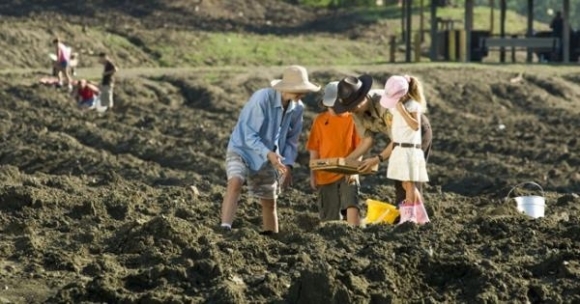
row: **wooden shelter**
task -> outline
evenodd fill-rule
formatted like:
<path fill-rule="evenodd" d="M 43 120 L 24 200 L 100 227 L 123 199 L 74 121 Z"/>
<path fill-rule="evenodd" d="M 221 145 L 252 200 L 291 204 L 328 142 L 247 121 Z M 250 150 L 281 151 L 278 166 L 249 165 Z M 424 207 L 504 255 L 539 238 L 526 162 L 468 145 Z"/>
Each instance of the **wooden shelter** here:
<path fill-rule="evenodd" d="M 411 62 L 412 36 L 412 23 L 411 23 L 413 8 L 413 0 L 404 0 L 402 7 L 402 24 L 404 29 L 404 39 L 406 47 L 406 52 L 405 56 L 406 62 Z M 465 62 L 470 62 L 470 50 L 474 20 L 474 4 L 475 0 L 465 0 L 464 26 L 465 34 L 464 52 L 465 56 L 463 56 Z M 562 15 L 564 22 L 564 26 L 561 44 L 563 50 L 562 63 L 570 63 L 570 19 L 570 0 L 562 0 Z M 540 0 L 527 0 L 528 9 L 527 10 L 527 25 L 526 38 L 520 39 L 521 45 L 531 45 L 526 43 L 526 40 L 532 38 L 534 30 L 533 28 L 534 14 L 534 2 Z M 437 0 L 430 0 L 430 31 L 431 37 L 437 37 L 438 26 L 437 21 Z M 506 0 L 499 0 L 500 4 L 500 38 L 506 38 L 505 28 L 507 7 Z M 437 39 L 431 39 L 430 54 L 431 61 L 437 61 Z M 502 47 L 500 58 L 502 62 L 505 62 L 505 49 Z M 527 61 L 532 62 L 532 53 L 528 47 Z M 532 42 L 528 40 L 532 44 L 538 41 Z"/>

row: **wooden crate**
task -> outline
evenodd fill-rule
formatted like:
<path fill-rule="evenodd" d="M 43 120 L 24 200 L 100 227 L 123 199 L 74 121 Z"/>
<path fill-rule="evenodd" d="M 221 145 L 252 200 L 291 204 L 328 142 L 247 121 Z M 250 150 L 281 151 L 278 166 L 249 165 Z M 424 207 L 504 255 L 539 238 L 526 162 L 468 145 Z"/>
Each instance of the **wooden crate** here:
<path fill-rule="evenodd" d="M 327 158 L 325 159 L 318 159 L 310 161 L 310 166 L 311 170 L 319 170 L 337 173 L 346 174 L 372 174 L 378 172 L 378 165 L 373 167 L 370 172 L 364 173 L 359 173 L 358 168 L 362 161 L 355 160 L 351 160 L 343 158 Z"/>

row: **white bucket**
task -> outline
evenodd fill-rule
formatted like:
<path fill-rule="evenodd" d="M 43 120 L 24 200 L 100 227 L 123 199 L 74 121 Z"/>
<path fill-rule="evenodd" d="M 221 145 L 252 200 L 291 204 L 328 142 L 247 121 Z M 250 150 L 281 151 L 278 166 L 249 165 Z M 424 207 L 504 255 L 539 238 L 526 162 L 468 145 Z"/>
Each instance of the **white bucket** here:
<path fill-rule="evenodd" d="M 519 187 L 527 184 L 535 186 L 541 190 L 542 196 L 533 195 L 527 196 L 522 196 L 514 197 L 515 202 L 516 200 L 517 205 L 516 207 L 518 211 L 523 213 L 533 218 L 544 217 L 545 213 L 545 203 L 544 192 L 541 186 L 536 183 L 532 182 L 527 182 L 514 186 L 510 191 L 507 196 L 508 200 L 510 195 L 513 190 Z"/>

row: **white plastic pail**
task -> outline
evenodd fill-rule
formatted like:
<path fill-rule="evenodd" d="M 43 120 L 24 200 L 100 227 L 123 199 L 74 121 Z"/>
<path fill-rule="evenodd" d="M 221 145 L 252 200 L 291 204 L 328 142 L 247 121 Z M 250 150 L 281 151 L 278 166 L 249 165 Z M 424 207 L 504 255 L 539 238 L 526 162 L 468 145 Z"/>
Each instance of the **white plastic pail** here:
<path fill-rule="evenodd" d="M 535 186 L 541 190 L 542 196 L 533 195 L 527 196 L 521 196 L 513 197 L 517 204 L 516 207 L 518 211 L 523 213 L 533 218 L 544 217 L 545 213 L 545 203 L 544 192 L 541 186 L 536 183 L 532 182 L 524 182 L 526 183 L 519 184 L 513 187 L 508 194 L 508 200 L 512 191 L 517 188 L 521 186 L 527 185 L 531 185 Z"/>

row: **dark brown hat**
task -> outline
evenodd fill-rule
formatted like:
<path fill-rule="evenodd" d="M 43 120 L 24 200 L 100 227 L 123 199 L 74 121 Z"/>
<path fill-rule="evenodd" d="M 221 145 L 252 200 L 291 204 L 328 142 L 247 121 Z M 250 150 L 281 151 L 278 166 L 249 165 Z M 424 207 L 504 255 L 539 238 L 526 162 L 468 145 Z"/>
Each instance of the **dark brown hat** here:
<path fill-rule="evenodd" d="M 373 82 L 371 75 L 362 75 L 359 77 L 347 76 L 338 83 L 338 88 L 337 101 L 333 107 L 334 111 L 338 114 L 351 111 L 359 105 L 364 99 L 370 90 Z"/>

